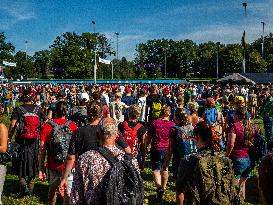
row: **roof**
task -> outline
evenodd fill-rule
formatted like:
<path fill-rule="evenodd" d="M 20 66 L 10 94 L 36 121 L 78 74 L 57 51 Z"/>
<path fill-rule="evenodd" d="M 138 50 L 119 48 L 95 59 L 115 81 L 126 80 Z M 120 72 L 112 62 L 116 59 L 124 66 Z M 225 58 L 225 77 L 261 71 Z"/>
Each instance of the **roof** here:
<path fill-rule="evenodd" d="M 264 84 L 273 83 L 273 73 L 242 73 L 244 74 L 240 74 L 254 81 L 259 84 Z"/>
<path fill-rule="evenodd" d="M 238 73 L 235 73 L 231 74 L 222 78 L 217 80 L 217 82 L 224 83 L 233 83 L 248 84 L 256 84 L 255 81 L 252 80 Z"/>

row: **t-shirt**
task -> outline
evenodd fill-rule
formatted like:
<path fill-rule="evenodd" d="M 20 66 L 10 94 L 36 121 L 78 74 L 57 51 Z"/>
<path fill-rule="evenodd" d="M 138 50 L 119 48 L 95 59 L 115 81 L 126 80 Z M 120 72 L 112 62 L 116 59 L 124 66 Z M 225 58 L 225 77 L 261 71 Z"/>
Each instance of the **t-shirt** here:
<path fill-rule="evenodd" d="M 234 147 L 230 155 L 230 158 L 244 158 L 249 157 L 248 152 L 249 148 L 244 145 L 245 140 L 244 137 L 243 125 L 242 122 L 235 122 L 230 129 L 230 133 L 232 133 L 236 135 L 236 137 Z"/>
<path fill-rule="evenodd" d="M 78 154 L 80 155 L 87 151 L 88 151 L 97 147 L 99 142 L 97 136 L 97 125 L 86 125 L 88 126 L 81 127 L 76 130 L 73 134 L 72 138 L 71 138 L 69 146 L 68 153 L 69 154 L 73 155 Z"/>
<path fill-rule="evenodd" d="M 46 123 L 43 127 L 41 133 L 41 142 L 43 142 L 48 145 L 50 142 L 52 135 L 53 130 L 52 126 L 48 123 Z M 50 170 L 63 170 L 64 168 L 64 164 L 62 163 L 57 163 L 55 162 L 53 157 L 48 152 L 47 168 Z M 58 119 L 54 119 L 53 122 L 58 123 L 56 124 L 62 125 L 66 123 L 67 121 L 67 119 L 60 118 Z M 69 127 L 72 133 L 77 129 L 77 127 L 76 123 L 72 122 L 69 125 Z M 73 135 L 72 136 L 73 138 Z"/>
<path fill-rule="evenodd" d="M 130 105 L 136 104 L 136 99 L 132 96 L 126 96 L 122 97 L 121 101 L 127 105 L 128 106 L 132 106 Z"/>
<path fill-rule="evenodd" d="M 86 152 L 87 151 L 97 148 L 98 144 L 99 146 L 99 141 L 97 135 L 97 125 L 89 125 L 79 128 L 74 132 L 70 141 L 68 152 L 68 154 L 72 155 L 76 155 L 76 154 L 80 155 Z M 122 148 L 123 149 L 124 149 L 129 146 L 128 145 L 125 141 L 121 135 L 120 135 L 116 142 L 116 144 Z"/>
<path fill-rule="evenodd" d="M 181 127 L 176 126 L 171 129 L 170 139 L 171 137 L 174 141 L 174 146 L 173 153 L 175 158 L 179 159 L 183 158 L 183 157 L 191 154 L 197 152 L 197 149 L 196 144 L 193 138 L 193 126 L 191 124 Z"/>
<path fill-rule="evenodd" d="M 149 120 L 150 122 L 154 120 L 157 120 L 153 118 L 152 115 L 152 114 L 154 111 L 152 106 L 153 102 L 157 102 L 161 103 L 162 106 L 163 104 L 163 99 L 161 95 L 157 94 L 152 94 L 148 96 L 147 99 L 146 104 L 149 108 L 150 106 Z"/>
<path fill-rule="evenodd" d="M 158 120 L 153 121 L 148 131 L 148 135 L 152 138 L 152 144 L 151 149 L 154 150 L 167 150 L 169 145 L 170 132 L 171 128 L 175 126 L 175 123 L 171 121 L 160 119 L 156 119 Z"/>

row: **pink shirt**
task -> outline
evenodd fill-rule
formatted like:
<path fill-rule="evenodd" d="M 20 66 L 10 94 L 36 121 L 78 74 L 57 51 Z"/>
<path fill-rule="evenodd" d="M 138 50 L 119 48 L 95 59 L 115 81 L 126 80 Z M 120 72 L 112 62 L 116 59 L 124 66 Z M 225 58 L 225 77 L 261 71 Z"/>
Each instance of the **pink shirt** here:
<path fill-rule="evenodd" d="M 236 137 L 234 147 L 230 155 L 230 158 L 245 158 L 249 157 L 248 153 L 249 147 L 246 147 L 244 144 L 244 137 L 243 126 L 242 122 L 235 122 L 232 126 L 230 130 L 230 133 L 232 133 L 236 135 Z"/>

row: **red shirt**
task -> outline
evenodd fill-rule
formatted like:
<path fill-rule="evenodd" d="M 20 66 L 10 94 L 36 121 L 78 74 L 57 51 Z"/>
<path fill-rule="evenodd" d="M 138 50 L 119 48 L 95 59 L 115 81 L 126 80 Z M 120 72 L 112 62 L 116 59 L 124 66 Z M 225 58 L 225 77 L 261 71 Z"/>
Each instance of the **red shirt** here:
<path fill-rule="evenodd" d="M 43 142 L 46 144 L 48 144 L 50 140 L 52 133 L 53 129 L 51 125 L 47 123 L 43 126 L 43 127 L 41 131 L 41 142 Z M 52 156 L 48 155 L 46 167 L 50 170 L 62 170 L 64 169 L 64 165 L 63 163 L 61 164 L 55 162 Z M 61 125 L 65 124 L 68 120 L 67 119 L 59 118 L 57 119 L 53 119 L 54 122 L 60 125 Z M 77 129 L 77 127 L 76 123 L 72 122 L 73 123 L 70 123 L 69 127 L 72 133 Z M 74 168 L 74 165 L 73 166 Z"/>

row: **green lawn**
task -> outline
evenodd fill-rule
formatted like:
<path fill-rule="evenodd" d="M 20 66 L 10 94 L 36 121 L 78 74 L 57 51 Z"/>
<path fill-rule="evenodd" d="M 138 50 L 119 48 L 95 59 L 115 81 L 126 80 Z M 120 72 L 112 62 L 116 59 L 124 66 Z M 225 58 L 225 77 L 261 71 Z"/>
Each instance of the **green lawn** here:
<path fill-rule="evenodd" d="M 38 180 L 37 181 L 34 192 L 35 195 L 22 198 L 17 198 L 16 196 L 19 191 L 19 187 L 17 183 L 18 179 L 16 176 L 9 174 L 11 166 L 9 164 L 8 169 L 8 174 L 5 183 L 3 196 L 2 196 L 4 204 L 25 205 L 30 205 L 47 204 L 47 191 L 48 187 L 46 183 L 43 183 Z M 142 173 L 143 178 L 145 182 L 144 181 L 145 191 L 145 204 L 154 205 L 175 205 L 175 185 L 174 181 L 170 178 L 169 182 L 168 187 L 162 200 L 157 202 L 156 198 L 156 194 L 149 163 L 147 163 L 146 167 Z M 253 176 L 247 182 L 246 204 L 253 205 L 258 204 L 259 200 L 256 181 L 257 171 L 253 171 Z M 9 126 L 9 118 L 5 115 L 3 121 Z M 254 121 L 260 125 L 261 120 Z M 61 200 L 58 200 L 57 204 L 61 204 Z"/>

